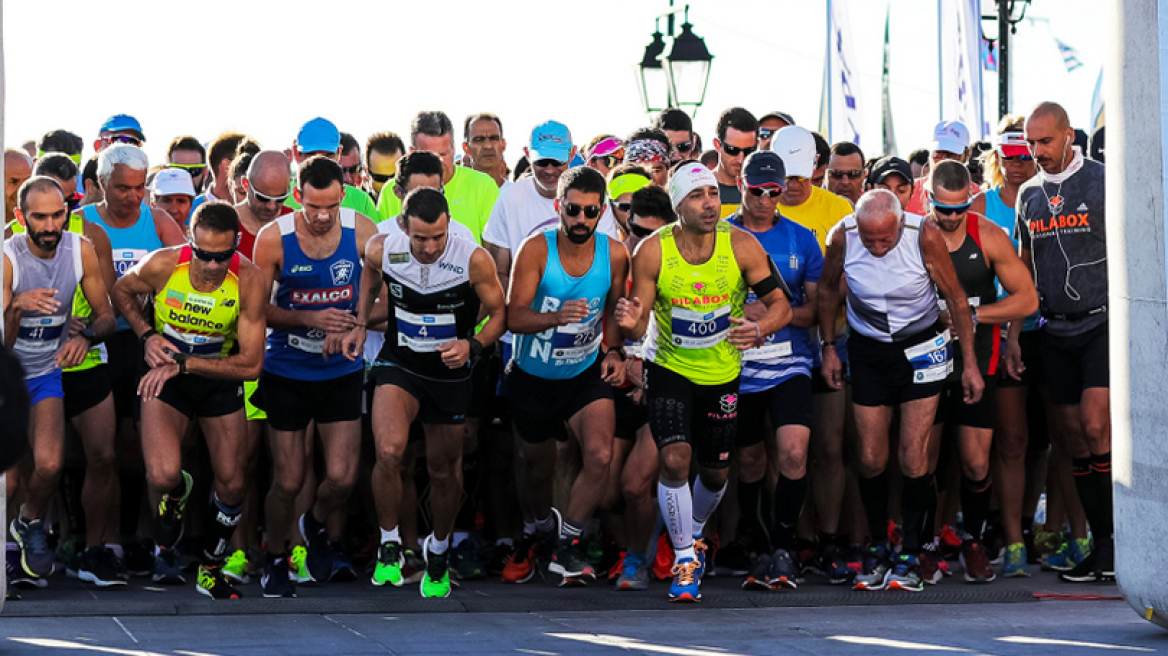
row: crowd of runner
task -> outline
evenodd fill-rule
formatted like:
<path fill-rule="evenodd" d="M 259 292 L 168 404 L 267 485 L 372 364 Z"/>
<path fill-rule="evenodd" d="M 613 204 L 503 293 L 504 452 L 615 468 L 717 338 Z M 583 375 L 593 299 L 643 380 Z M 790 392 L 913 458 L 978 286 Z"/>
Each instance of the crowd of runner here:
<path fill-rule="evenodd" d="M 960 122 L 940 122 L 929 147 L 909 157 L 868 157 L 853 143 L 830 144 L 782 112 L 723 111 L 708 151 L 685 113 L 672 108 L 627 137 L 606 134 L 581 142 L 556 120 L 535 126 L 512 170 L 501 118 L 482 112 L 456 127 L 442 111 L 419 112 L 404 136 L 381 131 L 362 143 L 322 117 L 306 122 L 288 149 L 267 149 L 244 134 L 173 138 L 162 162 L 149 162 L 139 121 L 119 114 L 103 123 L 86 162 L 81 137 L 61 129 L 42 136 L 32 152 L 5 151 L 6 216 L 3 281 L 5 345 L 21 363 L 30 406 L 27 454 L 8 473 L 7 580 L 23 589 L 45 588 L 55 571 L 109 589 L 139 577 L 195 589 L 215 599 L 295 596 L 296 585 L 360 579 L 444 598 L 460 579 L 575 586 L 605 581 L 622 591 L 644 590 L 665 578 L 671 601 L 698 601 L 704 576 L 737 576 L 746 590 L 794 589 L 809 575 L 860 590 L 920 591 L 952 574 L 974 584 L 1030 575 L 1039 566 L 1074 582 L 1113 580 L 1103 148 L 1080 143 L 1062 107 L 1045 102 L 1024 116 L 1005 116 L 990 143 L 973 143 Z"/>

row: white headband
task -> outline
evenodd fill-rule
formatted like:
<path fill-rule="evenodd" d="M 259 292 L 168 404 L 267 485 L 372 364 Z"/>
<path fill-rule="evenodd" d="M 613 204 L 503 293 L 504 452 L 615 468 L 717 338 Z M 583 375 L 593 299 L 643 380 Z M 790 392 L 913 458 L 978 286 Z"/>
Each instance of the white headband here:
<path fill-rule="evenodd" d="M 671 177 L 669 185 L 669 190 L 672 204 L 675 210 L 688 194 L 696 189 L 708 186 L 718 187 L 718 182 L 713 172 L 704 165 L 699 163 L 693 163 L 682 166 L 675 171 Z"/>

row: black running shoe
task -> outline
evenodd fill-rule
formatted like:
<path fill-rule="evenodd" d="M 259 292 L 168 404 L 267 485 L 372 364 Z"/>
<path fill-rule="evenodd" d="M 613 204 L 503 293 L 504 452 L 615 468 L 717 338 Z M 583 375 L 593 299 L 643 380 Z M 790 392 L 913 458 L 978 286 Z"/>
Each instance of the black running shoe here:
<path fill-rule="evenodd" d="M 77 577 L 81 580 L 92 583 L 101 588 L 120 586 L 126 585 L 126 581 L 121 577 L 116 566 L 114 554 L 103 547 L 97 546 L 86 549 L 81 556 Z"/>
<path fill-rule="evenodd" d="M 333 571 L 333 556 L 327 532 L 327 526 L 313 518 L 310 511 L 302 515 L 299 522 L 299 527 L 307 549 L 307 567 L 311 576 L 315 581 L 323 583 L 329 580 Z"/>
<path fill-rule="evenodd" d="M 267 554 L 266 559 L 264 573 L 261 579 L 261 583 L 263 590 L 263 597 L 270 598 L 295 597 L 295 588 L 289 577 L 289 562 L 286 555 L 274 556 Z"/>
<path fill-rule="evenodd" d="M 820 567 L 823 574 L 833 586 L 852 582 L 855 577 L 855 572 L 849 568 L 847 549 L 835 544 L 830 544 L 825 547 Z"/>
<path fill-rule="evenodd" d="M 1114 543 L 1108 540 L 1098 542 L 1087 557 L 1073 569 L 1059 574 L 1060 581 L 1080 583 L 1115 581 L 1114 554 Z"/>
<path fill-rule="evenodd" d="M 21 559 L 20 564 L 23 570 L 31 577 L 41 578 L 50 576 L 54 572 L 53 550 L 49 547 L 47 530 L 42 520 L 28 520 L 19 515 L 10 523 L 10 530 L 13 537 L 20 550 Z"/>
<path fill-rule="evenodd" d="M 152 543 L 148 540 L 131 540 L 123 545 L 124 562 L 128 575 L 136 577 L 145 577 L 153 575 L 155 567 L 154 549 Z"/>
<path fill-rule="evenodd" d="M 796 589 L 799 581 L 799 571 L 790 554 L 785 549 L 776 549 L 771 557 L 771 564 L 768 576 L 768 582 L 773 589 L 787 588 Z"/>
<path fill-rule="evenodd" d="M 243 597 L 223 574 L 221 565 L 219 566 L 200 566 L 198 572 L 198 581 L 195 589 L 200 593 L 217 600 L 230 599 L 238 599 Z"/>
<path fill-rule="evenodd" d="M 764 554 L 759 556 L 753 568 L 750 573 L 743 582 L 741 586 L 743 590 L 750 590 L 769 591 L 774 589 L 768 579 L 771 568 L 771 555 Z"/>
<path fill-rule="evenodd" d="M 158 554 L 155 559 L 155 564 L 153 576 L 153 582 L 171 585 L 180 585 L 185 583 L 185 578 L 176 551 L 172 548 L 170 549 L 160 549 Z"/>
<path fill-rule="evenodd" d="M 558 543 L 551 559 L 548 569 L 566 579 L 573 578 L 595 580 L 595 570 L 585 556 L 579 539 L 569 541 L 562 539 Z"/>
<path fill-rule="evenodd" d="M 501 576 L 515 551 L 514 545 L 504 543 L 500 543 L 495 545 L 491 556 L 485 568 L 488 575 L 493 576 Z"/>

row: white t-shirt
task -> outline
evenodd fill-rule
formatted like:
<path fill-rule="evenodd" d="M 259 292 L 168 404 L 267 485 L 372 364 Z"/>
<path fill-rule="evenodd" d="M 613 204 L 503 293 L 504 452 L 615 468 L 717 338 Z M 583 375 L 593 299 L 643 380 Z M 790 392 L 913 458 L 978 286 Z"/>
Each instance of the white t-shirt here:
<path fill-rule="evenodd" d="M 364 359 L 370 363 L 375 362 L 384 342 L 384 331 L 368 330 L 364 348 Z M 376 224 L 377 229 L 379 233 L 389 235 L 386 241 L 395 236 L 404 234 L 399 225 L 398 220 L 400 214 L 391 218 Z M 477 245 L 474 235 L 468 227 L 456 221 L 450 221 L 449 226 L 448 238 L 450 237 L 467 240 Z"/>
<path fill-rule="evenodd" d="M 523 240 L 533 234 L 555 228 L 559 225 L 559 217 L 555 209 L 554 199 L 548 199 L 539 194 L 534 178 L 526 177 L 502 189 L 483 233 L 483 241 L 510 250 L 513 259 Z M 619 240 L 619 234 L 611 211 L 606 206 L 596 231 Z"/>

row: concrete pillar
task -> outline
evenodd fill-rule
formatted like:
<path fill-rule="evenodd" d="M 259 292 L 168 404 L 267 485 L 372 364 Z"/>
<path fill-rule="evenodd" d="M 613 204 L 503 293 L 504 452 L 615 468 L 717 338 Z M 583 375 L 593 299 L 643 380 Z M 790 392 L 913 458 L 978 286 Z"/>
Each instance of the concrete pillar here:
<path fill-rule="evenodd" d="M 1168 95 L 1162 83 L 1163 62 L 1168 62 L 1168 0 L 1123 0 L 1108 4 L 1110 17 L 1105 80 L 1108 127 L 1106 206 L 1110 286 L 1110 345 L 1113 460 L 1117 575 L 1124 598 L 1144 618 L 1168 629 L 1168 592 L 1158 574 L 1168 570 L 1168 552 L 1162 548 L 1162 528 L 1168 521 L 1168 406 L 1163 395 L 1168 386 L 1168 307 L 1166 303 L 1165 194 L 1164 162 L 1168 152 L 1168 114 Z"/>

